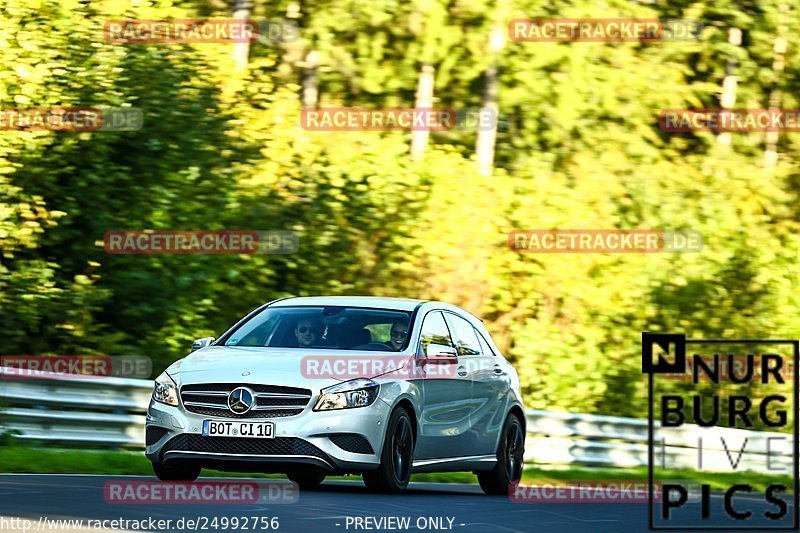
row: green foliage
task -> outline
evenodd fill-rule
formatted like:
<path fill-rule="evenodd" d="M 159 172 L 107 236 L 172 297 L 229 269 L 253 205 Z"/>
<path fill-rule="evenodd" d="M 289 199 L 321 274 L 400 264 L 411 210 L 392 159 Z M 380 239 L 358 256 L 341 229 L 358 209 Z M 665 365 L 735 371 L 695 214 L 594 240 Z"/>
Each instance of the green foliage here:
<path fill-rule="evenodd" d="M 615 0 L 601 8 L 590 2 L 554 3 L 457 1 L 356 3 L 340 0 L 304 5 L 299 42 L 251 45 L 248 72 L 234 71 L 230 44 L 111 44 L 103 41 L 102 24 L 110 18 L 156 19 L 230 16 L 223 2 L 8 0 L 0 9 L 0 108 L 87 106 L 136 107 L 144 111 L 144 128 L 134 132 L 4 132 L 0 138 L 0 322 L 5 338 L 0 353 L 140 353 L 154 358 L 156 372 L 186 352 L 191 339 L 221 333 L 238 317 L 263 302 L 287 295 L 364 294 L 434 298 L 456 303 L 485 318 L 498 343 L 517 365 L 528 406 L 642 416 L 646 408 L 639 352 L 641 331 L 682 331 L 692 336 L 798 336 L 792 313 L 798 307 L 797 135 L 780 135 L 778 167 L 763 169 L 764 134 L 735 134 L 726 146 L 712 133 L 666 134 L 657 126 L 660 109 L 715 107 L 729 61 L 735 60 L 740 107 L 768 107 L 770 90 L 781 90 L 784 107 L 797 107 L 799 59 L 790 46 L 783 74 L 772 69 L 775 36 L 797 36 L 796 12 L 781 13 L 781 2 L 757 2 L 747 9 L 728 2 L 644 4 Z M 494 175 L 480 175 L 472 158 L 475 132 L 434 132 L 423 161 L 408 160 L 408 132 L 309 132 L 300 128 L 300 72 L 306 52 L 317 51 L 320 105 L 413 106 L 419 69 L 424 62 L 435 66 L 437 107 L 472 108 L 480 106 L 491 29 L 515 17 L 584 17 L 697 18 L 706 25 L 700 41 L 667 43 L 506 43 L 499 54 L 500 110 L 505 123 L 498 133 Z M 128 229 L 199 229 L 294 230 L 301 236 L 301 249 L 294 255 L 108 255 L 101 246 L 105 231 Z M 506 246 L 509 230 L 549 228 L 638 228 L 701 231 L 705 249 L 695 254 L 517 254 Z M 256 3 L 253 17 L 284 18 L 287 4 Z M 731 26 L 745 30 L 743 47 L 727 43 Z"/>

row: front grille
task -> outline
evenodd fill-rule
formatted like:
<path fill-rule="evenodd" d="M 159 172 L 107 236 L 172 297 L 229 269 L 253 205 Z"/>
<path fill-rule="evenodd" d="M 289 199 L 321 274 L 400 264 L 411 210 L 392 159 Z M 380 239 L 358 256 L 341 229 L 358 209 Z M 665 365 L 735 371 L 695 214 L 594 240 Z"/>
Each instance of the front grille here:
<path fill-rule="evenodd" d="M 374 451 L 368 440 L 362 435 L 350 433 L 341 433 L 339 434 L 334 434 L 329 436 L 329 438 L 335 445 L 344 450 L 352 453 L 367 454 L 373 454 Z"/>
<path fill-rule="evenodd" d="M 227 418 L 279 418 L 300 414 L 310 401 L 311 393 L 309 389 L 272 385 L 253 384 L 215 383 L 211 384 L 194 384 L 181 387 L 181 399 L 187 411 L 204 415 Z M 243 414 L 235 414 L 227 406 L 228 394 L 236 388 L 245 386 L 253 390 L 256 394 L 256 405 L 249 411 Z"/>
<path fill-rule="evenodd" d="M 168 433 L 168 430 L 164 428 L 156 426 L 149 426 L 146 428 L 145 441 L 145 445 L 149 446 L 158 442 L 162 437 Z"/>
<path fill-rule="evenodd" d="M 273 393 L 296 394 L 309 394 L 310 396 L 311 391 L 307 389 L 293 387 L 273 385 L 238 383 L 208 383 L 206 384 L 193 384 L 182 387 L 182 392 L 191 391 L 201 391 L 224 392 L 228 393 L 235 388 L 243 386 L 251 388 L 254 392 Z"/>
<path fill-rule="evenodd" d="M 328 461 L 326 454 L 312 444 L 302 439 L 294 437 L 279 437 L 271 439 L 264 439 L 233 437 L 206 437 L 196 434 L 180 434 L 167 442 L 162 449 L 164 453 L 171 451 L 203 452 L 210 453 L 256 455 L 282 455 L 286 456 L 301 455 L 317 457 Z"/>
<path fill-rule="evenodd" d="M 257 418 L 279 418 L 297 415 L 301 413 L 303 409 L 288 409 L 264 411 L 256 411 L 252 410 L 242 416 L 231 412 L 226 406 L 222 409 L 192 406 L 194 407 L 187 407 L 188 411 L 198 414 L 222 418 L 240 418 L 244 419 Z"/>

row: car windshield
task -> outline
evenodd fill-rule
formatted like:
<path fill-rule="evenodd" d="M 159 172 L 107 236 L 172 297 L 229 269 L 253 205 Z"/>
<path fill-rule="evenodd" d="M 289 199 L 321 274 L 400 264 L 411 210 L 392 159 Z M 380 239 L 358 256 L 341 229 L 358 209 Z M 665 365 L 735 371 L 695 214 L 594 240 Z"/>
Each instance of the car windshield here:
<path fill-rule="evenodd" d="M 269 307 L 248 320 L 227 336 L 224 346 L 275 347 L 310 349 L 366 350 L 371 351 L 401 351 L 407 346 L 411 312 L 397 310 L 338 306 Z"/>

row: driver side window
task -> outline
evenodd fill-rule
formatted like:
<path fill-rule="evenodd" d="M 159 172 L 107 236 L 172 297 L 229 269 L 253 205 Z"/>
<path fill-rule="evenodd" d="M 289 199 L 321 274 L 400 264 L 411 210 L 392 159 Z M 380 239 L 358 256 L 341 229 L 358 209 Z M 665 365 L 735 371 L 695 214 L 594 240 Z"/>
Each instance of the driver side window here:
<path fill-rule="evenodd" d="M 420 337 L 420 344 L 423 355 L 429 344 L 436 344 L 453 347 L 450 333 L 441 311 L 435 311 L 427 314 L 422 325 Z"/>

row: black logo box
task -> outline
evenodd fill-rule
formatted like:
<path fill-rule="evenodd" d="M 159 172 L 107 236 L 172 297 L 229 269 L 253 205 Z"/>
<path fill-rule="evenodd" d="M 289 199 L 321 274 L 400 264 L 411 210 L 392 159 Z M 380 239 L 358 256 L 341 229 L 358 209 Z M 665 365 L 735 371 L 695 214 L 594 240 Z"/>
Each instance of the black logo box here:
<path fill-rule="evenodd" d="M 800 340 L 774 339 L 688 339 L 682 334 L 656 333 L 642 332 L 642 372 L 648 374 L 648 517 L 650 530 L 665 531 L 695 531 L 700 530 L 723 531 L 797 531 L 800 523 L 800 473 L 798 459 L 800 428 L 797 421 L 800 414 L 798 379 L 800 372 Z M 755 527 L 705 526 L 655 526 L 654 517 L 654 411 L 654 375 L 659 373 L 682 374 L 686 372 L 686 344 L 717 344 L 724 345 L 739 344 L 768 345 L 792 345 L 794 363 L 793 380 L 793 478 L 794 482 L 793 505 L 793 518 L 791 526 L 765 527 L 763 525 Z M 665 353 L 674 355 L 672 362 L 660 356 L 658 362 L 653 364 L 653 346 L 659 346 Z"/>

